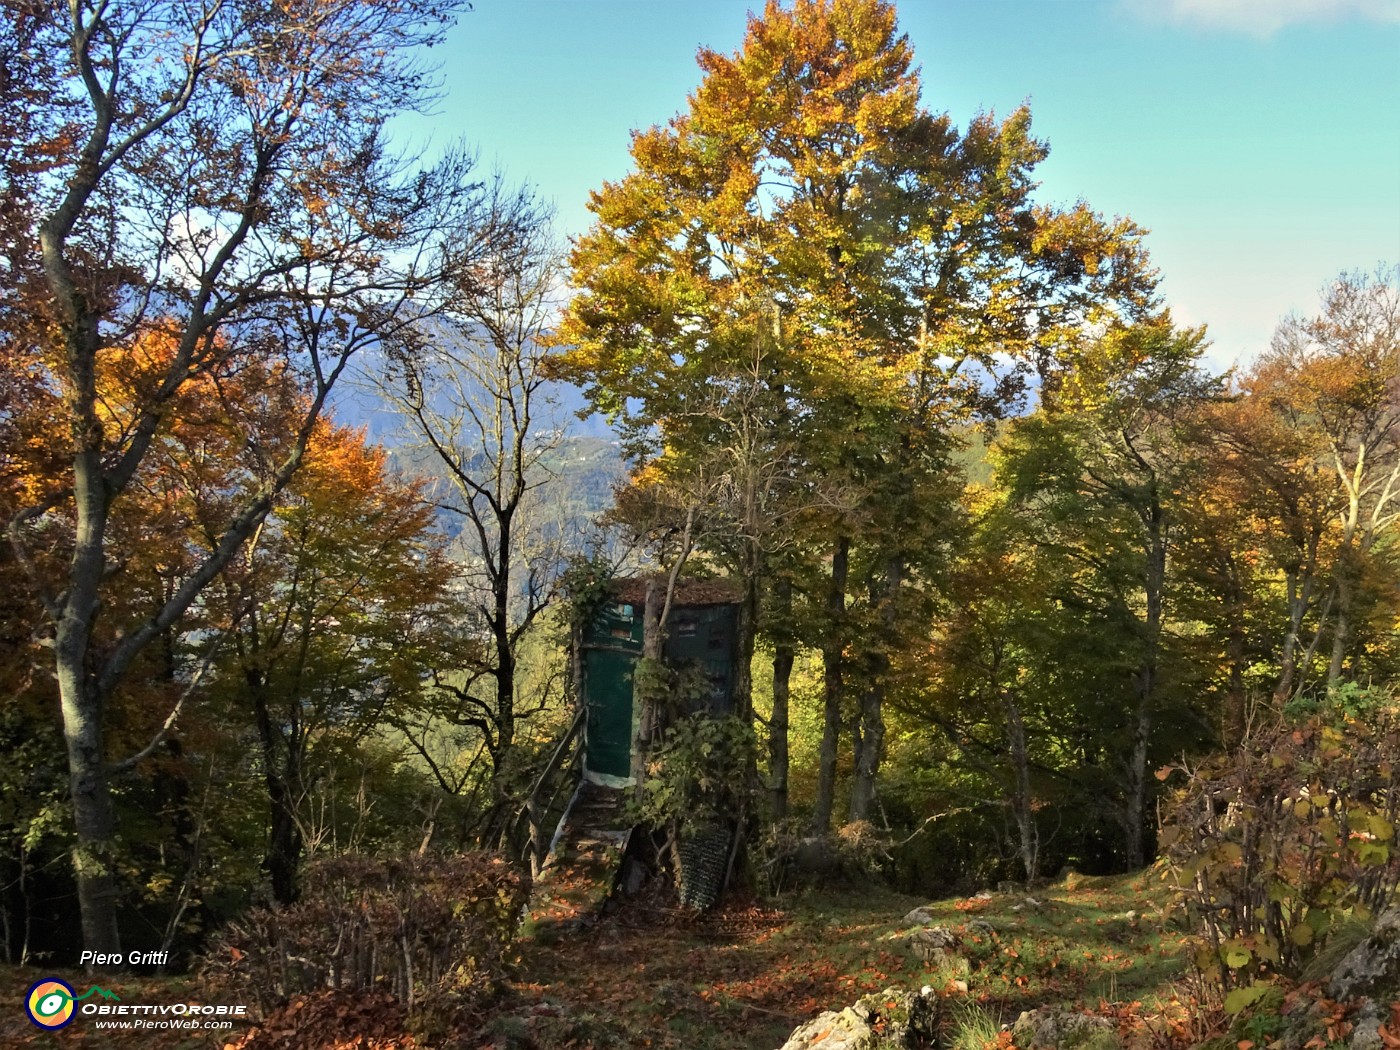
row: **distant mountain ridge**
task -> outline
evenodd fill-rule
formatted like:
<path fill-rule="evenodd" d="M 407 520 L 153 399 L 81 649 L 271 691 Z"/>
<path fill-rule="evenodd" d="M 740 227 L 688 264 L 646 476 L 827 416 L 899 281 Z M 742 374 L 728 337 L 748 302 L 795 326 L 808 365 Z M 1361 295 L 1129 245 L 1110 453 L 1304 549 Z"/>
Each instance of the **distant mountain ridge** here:
<path fill-rule="evenodd" d="M 352 373 L 333 388 L 329 403 L 332 416 L 341 425 L 366 428 L 369 441 L 392 449 L 412 441 L 405 431 L 399 411 L 377 386 L 377 380 L 388 372 L 382 351 L 368 349 L 358 353 Z M 614 441 L 618 438 L 602 416 L 588 414 L 590 407 L 580 388 L 568 383 L 548 381 L 538 395 L 536 418 L 539 429 L 562 432 L 571 437 L 585 437 Z M 447 406 L 440 403 L 434 407 L 443 412 Z"/>
<path fill-rule="evenodd" d="M 540 461 L 542 493 L 551 510 L 556 529 L 578 535 L 584 535 L 612 503 L 614 490 L 626 477 L 626 466 L 618 437 L 600 416 L 579 417 L 589 407 L 580 390 L 571 384 L 549 382 L 535 398 L 533 436 L 538 442 L 555 444 Z M 377 381 L 385 369 L 382 353 L 370 350 L 361 353 L 355 374 L 334 388 L 329 403 L 330 416 L 340 425 L 364 429 L 369 442 L 385 447 L 394 470 L 447 483 L 447 475 L 439 461 L 408 428 L 398 407 L 380 390 Z M 450 512 L 439 513 L 439 525 L 445 534 L 456 537 L 464 523 Z M 435 407 L 444 414 L 450 406 L 440 401 Z"/>

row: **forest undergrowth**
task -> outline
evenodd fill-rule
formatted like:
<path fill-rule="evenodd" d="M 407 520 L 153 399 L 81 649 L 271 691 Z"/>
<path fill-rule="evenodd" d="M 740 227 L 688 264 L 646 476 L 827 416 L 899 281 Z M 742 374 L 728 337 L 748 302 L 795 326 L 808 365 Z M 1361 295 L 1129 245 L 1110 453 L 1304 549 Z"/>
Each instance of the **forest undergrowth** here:
<path fill-rule="evenodd" d="M 1047 1005 L 1090 1010 L 1116 1019 L 1127 1047 L 1185 1047 L 1226 1030 L 1228 1017 L 1217 1007 L 1196 1001 L 1200 987 L 1187 980 L 1186 936 L 1179 922 L 1163 917 L 1170 891 L 1157 873 L 1107 878 L 1072 876 L 1043 889 L 934 901 L 873 888 L 793 894 L 776 902 L 736 901 L 704 915 L 642 899 L 603 915 L 590 927 L 547 941 L 521 941 L 513 980 L 472 1032 L 453 1033 L 463 1047 L 724 1050 L 779 1048 L 796 1025 L 889 988 L 933 987 L 946 996 L 947 1046 L 1009 1045 L 1008 1026 L 1024 1011 Z M 0 1044 L 127 1048 L 148 1047 L 369 1047 L 385 1050 L 438 1045 L 408 1034 L 401 1005 L 369 993 L 330 1004 L 305 996 L 271 1015 L 256 1031 L 242 1024 L 231 1034 L 98 1031 L 85 1017 L 59 1035 L 34 1030 L 19 1010 L 0 1020 Z M 113 989 L 133 1003 L 213 998 L 188 978 L 134 980 L 121 976 Z M 928 961 L 910 942 L 910 933 L 929 926 L 944 927 L 956 937 L 965 965 Z M 17 1004 L 30 984 L 51 972 L 29 967 L 4 969 L 2 996 Z M 79 971 L 52 972 L 77 986 L 88 983 Z M 917 907 L 925 910 L 917 922 L 906 918 Z M 298 1013 L 318 1023 L 296 1022 Z"/>

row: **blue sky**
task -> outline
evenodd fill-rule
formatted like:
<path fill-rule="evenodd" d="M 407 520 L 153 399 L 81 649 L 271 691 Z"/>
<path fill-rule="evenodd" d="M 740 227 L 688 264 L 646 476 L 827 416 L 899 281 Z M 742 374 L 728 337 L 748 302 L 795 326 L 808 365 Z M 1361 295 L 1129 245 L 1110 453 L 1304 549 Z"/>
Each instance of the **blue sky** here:
<path fill-rule="evenodd" d="M 1040 169 L 1042 200 L 1067 204 L 1081 197 L 1101 213 L 1129 215 L 1151 231 L 1147 242 L 1164 278 L 1163 291 L 1179 322 L 1208 325 L 1217 365 L 1247 360 L 1264 347 L 1283 314 L 1315 310 L 1319 288 L 1340 272 L 1400 261 L 1400 0 L 904 0 L 896 5 L 922 71 L 925 106 L 963 123 L 980 109 L 1002 112 L 1029 99 L 1037 135 L 1050 143 L 1051 156 Z M 405 147 L 464 139 L 512 180 L 531 182 L 556 205 L 560 235 L 574 236 L 588 228 L 587 192 L 629 171 L 629 131 L 669 120 L 700 79 L 693 55 L 701 44 L 730 52 L 740 45 L 751 3 L 737 0 L 476 0 L 444 45 L 429 56 L 441 64 L 444 95 L 433 118 L 407 120 L 395 129 Z"/>

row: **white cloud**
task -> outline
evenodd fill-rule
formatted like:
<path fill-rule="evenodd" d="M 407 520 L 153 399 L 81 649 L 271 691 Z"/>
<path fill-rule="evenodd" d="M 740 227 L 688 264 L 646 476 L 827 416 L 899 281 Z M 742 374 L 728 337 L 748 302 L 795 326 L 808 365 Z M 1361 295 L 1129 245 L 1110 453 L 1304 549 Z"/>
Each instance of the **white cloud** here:
<path fill-rule="evenodd" d="M 1123 0 L 1126 7 L 1140 17 L 1210 30 L 1236 31 L 1259 37 L 1267 37 L 1281 29 L 1293 25 L 1355 19 L 1385 24 L 1400 25 L 1400 0 Z"/>

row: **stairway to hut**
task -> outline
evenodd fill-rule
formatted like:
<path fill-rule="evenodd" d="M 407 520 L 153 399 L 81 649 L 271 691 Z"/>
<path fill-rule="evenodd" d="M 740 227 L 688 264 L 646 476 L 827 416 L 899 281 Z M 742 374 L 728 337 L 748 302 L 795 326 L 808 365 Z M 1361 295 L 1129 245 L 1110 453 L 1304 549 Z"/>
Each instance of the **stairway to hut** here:
<path fill-rule="evenodd" d="M 580 783 L 562 817 L 547 856 L 533 886 L 522 934 L 535 937 L 549 930 L 562 931 L 590 924 L 615 888 L 633 829 L 628 819 L 626 802 L 631 789 L 608 787 L 585 780 Z"/>

